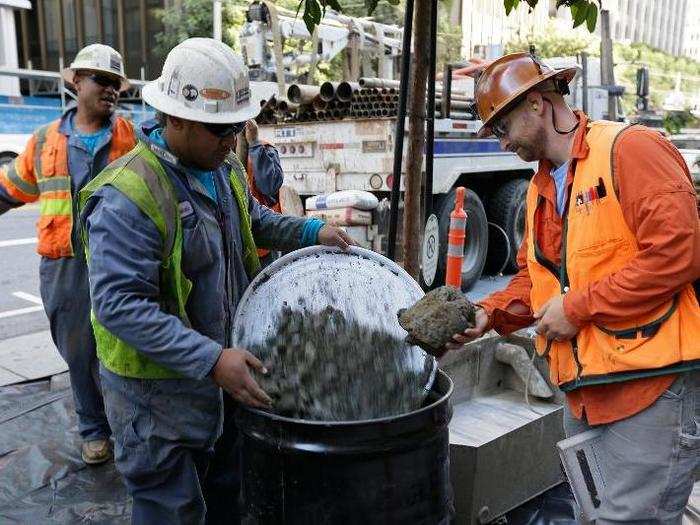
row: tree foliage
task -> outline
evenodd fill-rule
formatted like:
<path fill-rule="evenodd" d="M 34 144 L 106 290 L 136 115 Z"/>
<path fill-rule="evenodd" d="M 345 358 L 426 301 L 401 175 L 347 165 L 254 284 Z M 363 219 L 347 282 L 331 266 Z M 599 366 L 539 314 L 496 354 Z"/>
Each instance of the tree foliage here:
<path fill-rule="evenodd" d="M 680 134 L 684 128 L 698 127 L 698 119 L 689 111 L 669 111 L 664 117 L 663 125 L 666 131 L 670 134 Z"/>
<path fill-rule="evenodd" d="M 158 11 L 157 15 L 165 27 L 156 37 L 157 45 L 154 51 L 163 58 L 173 47 L 186 38 L 197 36 L 211 36 L 213 31 L 213 0 L 182 0 L 179 5 L 176 3 L 169 7 Z M 351 16 L 371 16 L 379 22 L 403 24 L 403 0 L 363 0 L 362 5 L 346 0 L 282 0 L 274 2 L 280 6 L 299 12 L 310 33 L 320 23 L 328 7 Z M 223 0 L 223 40 L 234 48 L 238 48 L 238 30 L 244 21 L 248 2 L 239 0 Z M 594 30 L 597 22 L 600 0 L 557 0 L 556 7 L 567 7 L 571 10 L 575 28 L 585 22 L 590 32 Z M 438 61 L 455 59 L 460 39 L 459 28 L 449 25 L 446 15 L 439 18 Z M 503 0 L 505 12 L 509 14 L 523 2 L 533 9 L 541 0 Z M 443 6 L 449 2 L 440 2 Z"/>
<path fill-rule="evenodd" d="M 211 37 L 213 32 L 213 2 L 209 0 L 182 0 L 181 7 L 173 6 L 158 10 L 157 15 L 163 25 L 163 30 L 155 36 L 157 44 L 154 52 L 163 58 L 171 49 L 184 40 L 191 37 Z M 240 17 L 232 2 L 224 2 L 222 12 L 223 28 L 232 27 Z M 225 43 L 232 45 L 236 45 L 236 36 L 229 31 L 224 31 L 222 37 Z"/>
<path fill-rule="evenodd" d="M 614 48 L 614 61 L 616 65 L 615 72 L 618 83 L 626 86 L 628 94 L 624 99 L 627 104 L 632 105 L 635 97 L 636 73 L 637 69 L 644 65 L 648 67 L 650 72 L 650 101 L 653 108 L 661 109 L 665 98 L 670 91 L 675 89 L 676 79 L 680 75 L 680 90 L 691 97 L 695 96 L 700 90 L 700 63 L 690 58 L 674 56 L 642 43 L 624 44 L 615 43 Z M 691 101 L 686 96 L 686 102 L 688 106 Z"/>
<path fill-rule="evenodd" d="M 670 91 L 675 89 L 678 75 L 680 74 L 680 90 L 688 95 L 687 100 L 700 91 L 700 63 L 689 58 L 674 56 L 643 43 L 614 43 L 613 50 L 616 83 L 625 86 L 625 93 L 622 99 L 623 107 L 627 113 L 634 111 L 636 100 L 636 70 L 642 66 L 648 66 L 650 73 L 650 106 L 655 109 L 662 109 L 665 98 Z M 535 34 L 521 35 L 508 42 L 505 47 L 506 53 L 528 50 L 531 44 L 535 47 L 537 54 L 543 58 L 577 56 L 584 51 L 593 57 L 600 57 L 600 38 L 580 32 L 567 35 L 558 30 L 554 22 Z M 679 119 L 675 117 L 668 122 L 671 127 Z"/>
<path fill-rule="evenodd" d="M 599 53 L 600 40 L 592 35 L 580 31 L 563 33 L 555 21 L 551 21 L 540 31 L 533 34 L 519 35 L 507 42 L 504 49 L 506 53 L 522 51 L 527 51 L 531 44 L 535 47 L 537 54 L 545 58 L 568 56 L 576 56 L 585 51 L 591 54 Z"/>
<path fill-rule="evenodd" d="M 590 33 L 595 30 L 598 19 L 598 15 L 602 0 L 557 0 L 556 7 L 568 7 L 571 11 L 575 28 L 585 23 Z M 343 4 L 348 4 L 350 0 L 296 0 L 299 11 L 303 12 L 303 18 L 310 33 L 314 27 L 320 23 L 326 8 L 331 8 L 344 13 L 347 9 Z M 535 8 L 540 1 L 545 2 L 550 0 L 503 0 L 504 8 L 508 15 L 523 2 L 531 9 Z M 401 0 L 364 0 L 363 8 L 366 15 L 372 15 L 379 5 L 383 2 L 398 6 Z"/>

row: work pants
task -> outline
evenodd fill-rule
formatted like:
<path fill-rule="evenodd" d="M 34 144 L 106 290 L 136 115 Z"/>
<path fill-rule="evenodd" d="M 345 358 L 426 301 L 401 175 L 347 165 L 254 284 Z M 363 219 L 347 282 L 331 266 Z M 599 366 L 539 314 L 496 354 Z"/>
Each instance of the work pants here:
<path fill-rule="evenodd" d="M 596 464 L 605 482 L 599 509 L 598 525 L 628 523 L 681 525 L 682 516 L 694 483 L 694 472 L 700 465 L 700 372 L 682 373 L 652 406 L 628 418 L 610 423 L 594 426 L 573 417 L 567 405 L 564 412 L 564 425 L 567 438 L 594 428 L 603 430 L 595 448 Z"/>
<path fill-rule="evenodd" d="M 52 338 L 60 354 L 67 363 L 79 426 L 79 433 L 84 441 L 109 438 L 111 433 L 105 411 L 100 385 L 95 340 L 90 320 L 90 299 L 87 267 L 82 252 L 73 257 L 51 259 L 43 257 L 40 264 L 40 293 L 49 322 Z"/>
<path fill-rule="evenodd" d="M 107 416 L 114 431 L 115 445 L 115 463 L 133 500 L 132 525 L 173 524 L 192 525 L 205 523 L 207 508 L 204 484 L 214 453 L 214 445 L 221 432 L 223 415 L 221 389 L 210 380 L 174 379 L 157 380 L 126 378 L 113 373 L 100 366 Z M 230 495 L 226 503 L 230 510 L 235 508 L 238 494 Z"/>

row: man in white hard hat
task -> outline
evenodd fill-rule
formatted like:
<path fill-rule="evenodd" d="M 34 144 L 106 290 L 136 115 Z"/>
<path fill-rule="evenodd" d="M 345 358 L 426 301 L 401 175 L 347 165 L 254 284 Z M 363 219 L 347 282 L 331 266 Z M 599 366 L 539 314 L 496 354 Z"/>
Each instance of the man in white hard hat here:
<path fill-rule="evenodd" d="M 38 223 L 38 252 L 42 257 L 40 265 L 40 287 L 42 300 L 49 320 L 53 341 L 68 365 L 82 443 L 82 459 L 89 464 L 99 464 L 111 459 L 110 429 L 105 413 L 99 383 L 95 341 L 89 322 L 90 305 L 88 280 L 83 248 L 75 218 L 78 191 L 97 175 L 107 164 L 131 150 L 136 142 L 133 127 L 128 121 L 114 115 L 119 94 L 129 86 L 120 54 L 107 45 L 93 44 L 81 49 L 70 67 L 62 72 L 64 80 L 72 85 L 77 94 L 77 106 L 70 109 L 59 119 L 38 129 L 31 137 L 24 152 L 11 164 L 0 168 L 0 213 L 29 202 L 40 201 L 40 215 Z"/>
<path fill-rule="evenodd" d="M 142 126 L 137 148 L 108 167 L 79 195 L 87 246 L 94 325 L 106 410 L 115 435 L 115 462 L 133 499 L 133 524 L 205 522 L 236 522 L 238 470 L 232 409 L 236 402 L 263 408 L 271 402 L 250 374 L 252 369 L 265 373 L 261 363 L 247 351 L 231 347 L 232 317 L 243 292 L 260 266 L 256 246 L 288 250 L 319 243 L 347 248 L 353 241 L 341 230 L 324 225 L 321 221 L 282 216 L 259 204 L 246 189 L 244 168 L 232 152 L 236 135 L 260 110 L 260 100 L 267 95 L 249 84 L 248 72 L 240 56 L 218 40 L 191 37 L 169 52 L 159 79 L 143 87 L 143 99 L 158 111 L 158 122 Z M 224 422 L 224 433 L 217 447 L 218 462 L 210 462 Z"/>

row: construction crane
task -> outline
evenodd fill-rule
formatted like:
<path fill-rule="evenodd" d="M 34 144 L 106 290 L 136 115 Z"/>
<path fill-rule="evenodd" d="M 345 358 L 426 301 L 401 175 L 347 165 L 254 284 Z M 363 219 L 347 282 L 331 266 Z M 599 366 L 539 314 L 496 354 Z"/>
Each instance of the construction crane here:
<path fill-rule="evenodd" d="M 369 19 L 346 16 L 330 9 L 326 10 L 324 18 L 311 34 L 296 12 L 281 8 L 268 1 L 255 1 L 250 4 L 246 14 L 247 20 L 240 32 L 243 56 L 250 71 L 250 80 L 278 82 L 280 94 L 286 93 L 285 84 L 308 81 L 319 62 L 328 62 L 341 53 L 346 52 L 344 80 L 358 80 L 361 76 L 393 79 L 402 49 L 402 27 L 375 22 Z M 311 42 L 310 49 L 298 48 L 284 51 L 285 39 L 297 39 L 302 42 Z"/>

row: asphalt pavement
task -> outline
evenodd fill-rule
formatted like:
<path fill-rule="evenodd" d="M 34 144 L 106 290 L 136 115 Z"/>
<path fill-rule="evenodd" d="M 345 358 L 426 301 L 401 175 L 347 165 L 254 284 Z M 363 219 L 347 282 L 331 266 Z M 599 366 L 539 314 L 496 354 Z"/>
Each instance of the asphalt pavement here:
<path fill-rule="evenodd" d="M 39 271 L 40 257 L 36 252 L 37 243 L 35 225 L 39 215 L 38 205 L 28 205 L 0 215 L 0 385 L 24 381 L 47 376 L 65 370 L 65 364 L 60 357 L 51 340 L 48 323 L 40 297 L 39 282 Z"/>
<path fill-rule="evenodd" d="M 39 267 L 40 257 L 36 252 L 36 224 L 39 214 L 38 205 L 30 205 L 10 211 L 0 217 L 0 349 L 5 340 L 21 335 L 29 334 L 48 329 L 48 323 L 41 304 L 39 288 Z"/>

